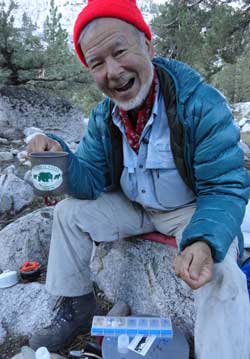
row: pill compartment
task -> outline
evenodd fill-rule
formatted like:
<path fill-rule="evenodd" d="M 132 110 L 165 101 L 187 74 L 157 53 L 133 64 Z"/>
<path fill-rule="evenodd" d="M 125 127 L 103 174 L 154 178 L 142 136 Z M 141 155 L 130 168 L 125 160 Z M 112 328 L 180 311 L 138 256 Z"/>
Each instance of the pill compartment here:
<path fill-rule="evenodd" d="M 116 335 L 127 334 L 127 321 L 126 317 L 117 317 L 116 323 L 115 332 Z"/>
<path fill-rule="evenodd" d="M 173 336 L 172 324 L 170 319 L 166 318 L 160 318 L 160 324 L 161 336 L 164 337 L 172 338 Z"/>
<path fill-rule="evenodd" d="M 141 328 L 148 329 L 149 327 L 149 319 L 147 318 L 141 317 L 143 318 L 138 318 L 138 328 L 141 329 Z"/>
<path fill-rule="evenodd" d="M 151 318 L 150 323 L 150 330 L 149 330 L 151 335 L 160 335 L 161 333 L 161 326 L 160 319 L 158 318 Z"/>
<path fill-rule="evenodd" d="M 104 329 L 106 326 L 106 317 L 102 316 L 94 316 L 92 323 L 91 334 L 94 335 L 98 335 L 103 336 L 104 334 Z"/>
<path fill-rule="evenodd" d="M 141 334 L 145 336 L 150 335 L 156 335 L 157 337 L 172 338 L 173 334 L 172 329 L 171 319 L 167 318 L 153 317 L 116 317 L 94 316 L 91 331 L 91 335 L 113 336 L 117 336 L 123 334 L 127 334 L 132 337 L 138 334 Z"/>
<path fill-rule="evenodd" d="M 137 322 L 138 322 L 136 317 L 127 317 L 127 334 L 131 335 L 135 335 L 138 334 L 138 327 Z"/>
<path fill-rule="evenodd" d="M 95 327 L 105 327 L 106 325 L 106 317 L 100 316 L 94 316 L 92 325 Z"/>

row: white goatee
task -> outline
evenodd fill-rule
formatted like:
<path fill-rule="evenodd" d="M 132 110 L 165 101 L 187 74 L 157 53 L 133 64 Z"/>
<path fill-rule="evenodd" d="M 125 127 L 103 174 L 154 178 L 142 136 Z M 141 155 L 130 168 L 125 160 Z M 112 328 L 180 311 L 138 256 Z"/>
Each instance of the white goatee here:
<path fill-rule="evenodd" d="M 129 111 L 134 109 L 142 105 L 146 98 L 148 94 L 152 84 L 154 73 L 154 69 L 153 64 L 150 68 L 149 76 L 147 82 L 141 87 L 139 92 L 136 97 L 128 101 L 118 101 L 112 98 L 113 101 L 117 106 L 125 111 Z"/>

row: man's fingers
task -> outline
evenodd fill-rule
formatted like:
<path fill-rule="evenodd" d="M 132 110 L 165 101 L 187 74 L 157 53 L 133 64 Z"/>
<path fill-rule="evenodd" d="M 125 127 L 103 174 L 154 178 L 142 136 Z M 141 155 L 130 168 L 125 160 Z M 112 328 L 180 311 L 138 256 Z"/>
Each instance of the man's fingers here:
<path fill-rule="evenodd" d="M 176 265 L 174 265 L 174 268 L 177 276 L 183 280 L 189 287 L 193 289 L 197 289 L 199 288 L 210 281 L 212 278 L 212 270 L 205 268 L 202 269 L 198 278 L 196 279 L 192 278 L 189 271 L 187 270 L 180 270 L 179 272 L 177 268 L 176 270 Z M 179 259 L 177 259 L 177 264 L 179 261 Z M 180 268 L 182 268 L 182 266 L 180 263 Z"/>
<path fill-rule="evenodd" d="M 204 257 L 202 256 L 195 256 L 194 255 L 193 260 L 190 266 L 189 271 L 191 279 L 196 280 L 198 280 L 201 273 L 202 269 L 204 265 Z"/>
<path fill-rule="evenodd" d="M 27 147 L 28 154 L 32 153 L 33 152 L 42 152 L 46 150 L 48 139 L 47 141 L 47 136 L 40 134 L 38 134 L 30 140 Z"/>
<path fill-rule="evenodd" d="M 203 285 L 207 283 L 207 281 L 200 280 L 202 279 L 200 277 L 199 280 L 193 280 L 189 277 L 184 280 L 187 285 L 192 289 L 194 290 L 199 288 L 203 286 Z"/>
<path fill-rule="evenodd" d="M 50 151 L 58 152 L 62 151 L 62 149 L 60 145 L 57 141 L 53 141 L 52 145 L 50 149 Z"/>
<path fill-rule="evenodd" d="M 201 273 L 200 274 L 198 279 L 196 280 L 189 277 L 185 279 L 184 279 L 187 284 L 193 289 L 197 289 L 201 287 L 207 283 L 211 281 L 212 277 L 212 272 L 205 269 L 202 269 Z"/>
<path fill-rule="evenodd" d="M 202 266 L 200 270 L 198 281 L 204 284 L 205 284 L 212 280 L 213 274 L 213 261 L 211 261 L 208 259 L 207 259 Z M 193 279 L 192 275 L 190 275 L 192 279 Z"/>
<path fill-rule="evenodd" d="M 62 151 L 62 148 L 60 144 L 56 141 L 51 139 L 45 135 L 38 134 L 33 138 L 32 138 L 28 144 L 27 148 L 28 154 L 32 153 L 33 152 L 55 151 L 56 152 Z"/>
<path fill-rule="evenodd" d="M 189 268 L 190 264 L 192 261 L 193 256 L 191 253 L 187 253 L 183 252 L 175 258 L 174 263 L 174 268 L 176 275 L 182 278 L 183 279 L 189 276 Z"/>
<path fill-rule="evenodd" d="M 181 254 L 177 256 L 174 262 L 174 268 L 176 275 L 184 281 L 193 289 L 197 289 L 209 282 L 212 278 L 213 265 L 213 261 L 210 248 L 205 244 L 201 242 L 197 242 L 185 248 Z"/>

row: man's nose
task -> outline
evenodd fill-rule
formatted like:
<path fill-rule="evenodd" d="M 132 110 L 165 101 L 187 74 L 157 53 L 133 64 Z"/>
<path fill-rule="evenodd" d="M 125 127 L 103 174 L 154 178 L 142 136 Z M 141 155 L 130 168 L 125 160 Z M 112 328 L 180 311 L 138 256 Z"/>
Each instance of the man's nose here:
<path fill-rule="evenodd" d="M 122 70 L 121 66 L 117 60 L 112 57 L 111 57 L 107 59 L 106 60 L 106 75 L 109 81 L 110 80 L 115 79 L 121 75 Z"/>

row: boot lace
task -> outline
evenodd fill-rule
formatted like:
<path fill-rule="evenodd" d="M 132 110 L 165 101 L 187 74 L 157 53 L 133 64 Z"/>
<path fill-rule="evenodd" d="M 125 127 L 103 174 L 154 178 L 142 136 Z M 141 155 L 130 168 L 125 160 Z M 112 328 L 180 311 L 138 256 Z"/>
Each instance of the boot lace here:
<path fill-rule="evenodd" d="M 74 311 L 73 306 L 74 299 L 69 297 L 59 297 L 56 302 L 53 308 L 53 312 L 57 311 L 56 312 L 56 314 L 53 320 L 53 324 L 58 325 L 63 321 L 63 322 L 67 321 L 71 321 L 73 318 Z"/>

